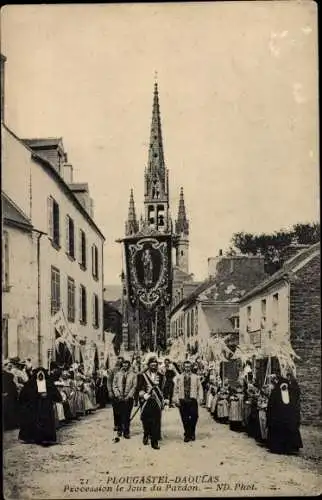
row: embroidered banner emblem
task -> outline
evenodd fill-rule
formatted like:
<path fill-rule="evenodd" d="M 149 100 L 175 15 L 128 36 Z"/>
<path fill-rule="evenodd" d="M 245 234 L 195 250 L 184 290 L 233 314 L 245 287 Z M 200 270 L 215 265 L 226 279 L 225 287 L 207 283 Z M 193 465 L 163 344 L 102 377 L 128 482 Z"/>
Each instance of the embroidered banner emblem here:
<path fill-rule="evenodd" d="M 158 235 L 158 236 L 138 238 L 129 238 L 124 240 L 126 261 L 128 292 L 129 299 L 133 307 L 140 304 L 149 310 L 159 305 L 169 305 L 171 301 L 172 278 L 171 255 L 171 248 L 172 244 L 170 235 Z"/>

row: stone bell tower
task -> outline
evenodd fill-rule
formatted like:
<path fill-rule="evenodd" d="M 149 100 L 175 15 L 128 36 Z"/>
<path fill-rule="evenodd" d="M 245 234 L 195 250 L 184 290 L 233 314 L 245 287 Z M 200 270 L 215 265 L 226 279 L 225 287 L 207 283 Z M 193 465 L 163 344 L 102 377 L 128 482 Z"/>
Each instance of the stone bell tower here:
<path fill-rule="evenodd" d="M 149 147 L 148 163 L 145 169 L 144 182 L 144 200 L 145 224 L 150 228 L 162 233 L 167 233 L 171 231 L 171 221 L 169 215 L 169 191 L 168 170 L 165 166 L 163 147 L 161 124 L 158 89 L 158 85 L 155 81 L 154 88 L 153 105 Z"/>
<path fill-rule="evenodd" d="M 178 216 L 175 225 L 175 232 L 177 237 L 176 250 L 176 266 L 184 272 L 189 273 L 189 222 L 186 216 L 186 211 L 184 199 L 183 189 L 181 186 L 178 212 Z"/>

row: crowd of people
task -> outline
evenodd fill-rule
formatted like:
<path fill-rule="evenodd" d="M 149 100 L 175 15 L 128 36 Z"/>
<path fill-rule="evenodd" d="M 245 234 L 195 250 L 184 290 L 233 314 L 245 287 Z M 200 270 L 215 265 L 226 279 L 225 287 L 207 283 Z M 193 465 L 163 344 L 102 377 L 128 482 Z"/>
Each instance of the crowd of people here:
<path fill-rule="evenodd" d="M 272 453 L 289 454 L 296 453 L 303 446 L 300 431 L 300 390 L 296 380 L 290 372 L 284 377 L 273 374 L 269 375 L 265 384 L 261 389 L 253 379 L 251 371 L 238 381 L 235 387 L 230 386 L 227 379 L 223 380 L 210 370 L 208 374 L 206 407 L 214 419 L 219 423 L 228 424 L 231 430 L 239 432 L 245 432 L 259 443 L 266 446 Z"/>
<path fill-rule="evenodd" d="M 164 409 L 178 407 L 183 425 L 184 442 L 196 441 L 196 427 L 198 419 L 198 405 L 203 402 L 203 390 L 200 376 L 196 373 L 199 368 L 189 360 L 178 363 L 171 362 L 168 358 L 160 360 L 152 354 L 144 360 L 138 355 L 131 362 L 120 356 L 108 377 L 112 400 L 114 423 L 114 442 L 119 442 L 121 437 L 130 440 L 130 429 L 131 421 L 139 410 L 141 419 L 144 445 L 151 444 L 152 449 L 160 449 L 159 443 L 162 439 L 161 424 L 161 417 Z M 136 405 L 137 409 L 131 415 L 132 409 Z"/>
<path fill-rule="evenodd" d="M 259 388 L 250 369 L 235 383 L 229 383 L 228 379 L 221 379 L 215 367 L 199 358 L 193 361 L 188 359 L 181 362 L 173 362 L 168 358 L 161 360 L 152 354 L 144 359 L 139 355 L 134 355 L 132 361 L 119 356 L 113 369 L 102 368 L 90 376 L 84 372 L 84 365 L 75 363 L 68 368 L 51 363 L 49 372 L 43 368 L 33 368 L 30 360 L 11 359 L 4 362 L 2 371 L 4 423 L 4 429 L 20 428 L 19 440 L 47 445 L 56 443 L 56 432 L 61 426 L 83 417 L 111 403 L 113 408 L 114 428 L 113 442 L 119 442 L 121 438 L 130 439 L 131 420 L 140 412 L 144 445 L 151 444 L 152 449 L 159 449 L 159 443 L 162 438 L 161 418 L 164 408 L 178 408 L 182 423 L 184 442 L 195 441 L 199 407 L 204 405 L 216 422 L 229 425 L 232 431 L 246 433 L 274 453 L 296 453 L 302 446 L 300 431 L 300 389 L 293 375 L 289 372 L 285 378 L 273 374 L 268 377 L 264 386 Z"/>
<path fill-rule="evenodd" d="M 18 403 L 19 393 L 31 376 L 32 368 L 31 360 L 29 359 L 21 361 L 20 358 L 16 357 L 4 361 L 2 368 L 2 397 L 3 419 L 4 430 L 16 428 L 19 424 Z"/>
<path fill-rule="evenodd" d="M 91 375 L 84 374 L 84 368 L 82 364 L 75 363 L 68 368 L 52 362 L 49 371 L 42 368 L 33 369 L 30 359 L 24 361 L 17 358 L 10 358 L 3 363 L 2 376 L 3 423 L 5 430 L 20 428 L 19 439 L 29 442 L 36 442 L 44 444 L 51 444 L 56 442 L 56 430 L 64 425 L 87 415 L 99 408 L 104 408 L 110 399 L 107 380 L 107 370 L 102 369 Z"/>

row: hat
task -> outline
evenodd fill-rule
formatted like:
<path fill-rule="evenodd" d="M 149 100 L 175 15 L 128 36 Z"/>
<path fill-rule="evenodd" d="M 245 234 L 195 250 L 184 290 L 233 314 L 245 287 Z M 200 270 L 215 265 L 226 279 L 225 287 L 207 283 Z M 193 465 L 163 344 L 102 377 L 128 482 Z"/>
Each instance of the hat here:
<path fill-rule="evenodd" d="M 18 364 L 16 363 L 20 363 L 20 358 L 18 356 L 10 358 L 10 362 L 14 363 Z"/>
<path fill-rule="evenodd" d="M 158 363 L 158 360 L 156 356 L 152 356 L 147 360 L 147 364 L 148 366 L 152 363 Z"/>

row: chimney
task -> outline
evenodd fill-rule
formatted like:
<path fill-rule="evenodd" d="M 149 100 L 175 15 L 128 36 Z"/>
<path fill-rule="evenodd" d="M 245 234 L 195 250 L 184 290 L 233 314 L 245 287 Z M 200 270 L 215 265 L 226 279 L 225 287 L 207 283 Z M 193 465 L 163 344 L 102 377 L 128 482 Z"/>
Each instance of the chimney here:
<path fill-rule="evenodd" d="M 209 257 L 208 260 L 208 278 L 216 276 L 217 272 L 217 266 L 220 261 L 224 258 L 222 249 L 220 249 L 217 257 Z"/>
<path fill-rule="evenodd" d="M 69 187 L 88 214 L 89 215 L 91 216 L 91 203 L 89 193 L 89 188 L 87 183 L 73 183 L 69 185 Z"/>
<path fill-rule="evenodd" d="M 62 176 L 64 180 L 67 184 L 72 184 L 73 182 L 73 167 L 71 164 L 65 163 L 62 167 Z"/>

